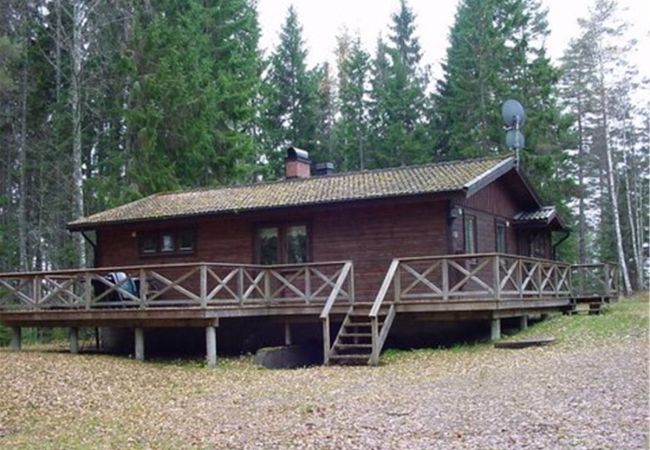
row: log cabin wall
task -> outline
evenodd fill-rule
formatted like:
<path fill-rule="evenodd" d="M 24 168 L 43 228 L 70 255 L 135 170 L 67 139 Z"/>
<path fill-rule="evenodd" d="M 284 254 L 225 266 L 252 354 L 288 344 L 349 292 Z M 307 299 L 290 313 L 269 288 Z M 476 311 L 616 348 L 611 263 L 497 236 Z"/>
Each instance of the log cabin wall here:
<path fill-rule="evenodd" d="M 387 200 L 378 204 L 342 205 L 325 205 L 317 207 L 288 209 L 188 220 L 179 220 L 108 227 L 98 230 L 99 266 L 113 266 L 201 261 L 243 263 L 254 263 L 254 238 L 256 227 L 260 224 L 305 222 L 310 230 L 311 260 L 317 261 L 353 260 L 355 272 L 355 290 L 358 301 L 372 301 L 377 292 L 392 258 L 444 254 L 448 252 L 447 223 L 448 200 L 405 201 Z M 180 256 L 140 256 L 138 238 L 143 232 L 193 228 L 196 232 L 196 249 L 193 254 Z"/>

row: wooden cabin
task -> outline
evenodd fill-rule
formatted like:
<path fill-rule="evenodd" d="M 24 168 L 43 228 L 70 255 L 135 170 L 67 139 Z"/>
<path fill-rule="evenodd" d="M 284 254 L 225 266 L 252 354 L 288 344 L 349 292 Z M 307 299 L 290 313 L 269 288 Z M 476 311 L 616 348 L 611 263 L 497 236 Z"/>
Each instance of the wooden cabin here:
<path fill-rule="evenodd" d="M 69 223 L 69 231 L 94 234 L 95 266 L 102 269 L 33 274 L 23 284 L 17 274 L 0 274 L 0 281 L 16 299 L 44 305 L 35 312 L 5 308 L 0 319 L 17 329 L 19 325 L 122 326 L 135 328 L 136 354 L 143 356 L 143 327 L 205 327 L 209 361 L 216 357 L 216 329 L 237 318 L 258 328 L 282 321 L 288 343 L 293 323 L 322 323 L 324 362 L 376 362 L 396 316 L 409 328 L 413 320 L 490 320 L 493 338 L 499 335 L 501 318 L 518 317 L 523 321 L 530 313 L 567 308 L 571 303 L 571 266 L 554 260 L 556 247 L 569 233 L 553 205 L 544 205 L 512 157 L 508 156 L 337 174 L 326 164 L 312 164 L 306 151 L 290 147 L 285 160 L 286 178 L 280 181 L 157 194 Z M 123 282 L 106 277 L 120 272 L 135 283 Z M 616 279 L 608 269 L 607 293 Z M 56 306 L 48 309 L 44 297 Z"/>

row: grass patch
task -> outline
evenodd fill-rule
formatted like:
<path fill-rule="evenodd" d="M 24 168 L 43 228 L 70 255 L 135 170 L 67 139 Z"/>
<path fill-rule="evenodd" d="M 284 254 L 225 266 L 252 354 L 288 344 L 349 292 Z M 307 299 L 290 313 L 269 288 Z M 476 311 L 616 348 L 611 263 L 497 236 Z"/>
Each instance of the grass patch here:
<path fill-rule="evenodd" d="M 509 341 L 538 336 L 554 336 L 560 345 L 592 345 L 630 337 L 648 336 L 649 323 L 649 292 L 641 292 L 629 297 L 623 298 L 618 302 L 613 304 L 600 315 L 574 315 L 570 316 L 558 315 L 546 320 L 531 325 L 527 330 L 515 333 L 503 339 Z M 382 364 L 395 364 L 405 358 L 411 358 L 479 353 L 494 347 L 491 342 L 479 342 L 477 343 L 459 343 L 449 347 L 443 347 L 405 350 L 389 349 L 382 354 L 381 360 Z"/>
<path fill-rule="evenodd" d="M 579 344 L 591 344 L 630 337 L 648 336 L 649 312 L 648 292 L 640 292 L 631 297 L 624 298 L 611 306 L 599 315 L 588 315 L 556 316 L 546 321 L 538 322 L 526 330 L 509 337 L 508 340 L 515 340 L 536 335 L 550 335 L 555 337 L 560 343 L 572 345 Z"/>

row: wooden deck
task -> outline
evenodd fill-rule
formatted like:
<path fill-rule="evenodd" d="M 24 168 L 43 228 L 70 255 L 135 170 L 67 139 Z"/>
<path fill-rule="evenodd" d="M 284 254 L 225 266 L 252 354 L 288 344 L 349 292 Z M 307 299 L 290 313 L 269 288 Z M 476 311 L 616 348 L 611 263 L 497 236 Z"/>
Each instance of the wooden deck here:
<path fill-rule="evenodd" d="M 393 259 L 374 301 L 355 301 L 353 262 L 345 261 L 273 266 L 211 263 L 207 262 L 0 274 L 0 321 L 13 329 L 15 348 L 20 346 L 20 327 L 70 327 L 73 341 L 79 327 L 132 327 L 136 329 L 136 341 L 142 340 L 142 327 L 205 327 L 208 350 L 221 320 L 237 317 L 274 317 L 289 321 L 322 321 L 325 362 L 356 362 L 376 364 L 396 315 L 435 320 L 485 319 L 493 321 L 493 338 L 500 334 L 500 318 L 525 317 L 529 314 L 569 310 L 582 301 L 609 301 L 618 297 L 617 271 L 613 264 L 573 266 L 562 262 L 493 253 L 467 255 L 450 255 Z M 330 335 L 333 321 L 342 323 L 332 342 Z M 136 342 L 136 354 L 143 357 L 143 342 Z M 213 353 L 208 355 L 208 362 L 216 360 L 216 342 Z"/>

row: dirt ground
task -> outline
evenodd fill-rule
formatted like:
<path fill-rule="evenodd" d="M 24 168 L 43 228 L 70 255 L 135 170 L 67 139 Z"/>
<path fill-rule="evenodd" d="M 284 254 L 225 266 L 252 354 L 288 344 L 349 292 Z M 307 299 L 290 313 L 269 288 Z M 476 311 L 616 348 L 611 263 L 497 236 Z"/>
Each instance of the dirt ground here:
<path fill-rule="evenodd" d="M 525 335 L 554 335 L 559 342 L 554 346 L 504 351 L 487 344 L 405 352 L 386 352 L 379 367 L 322 367 L 274 371 L 256 368 L 249 358 L 221 359 L 217 369 L 206 369 L 201 362 L 137 362 L 126 358 L 101 355 L 71 355 L 51 347 L 29 347 L 19 354 L 0 349 L 0 448 L 67 449 L 121 448 L 314 449 L 522 448 L 647 449 L 649 445 L 648 301 L 647 293 L 621 302 L 604 316 L 561 316 L 529 329 Z"/>

